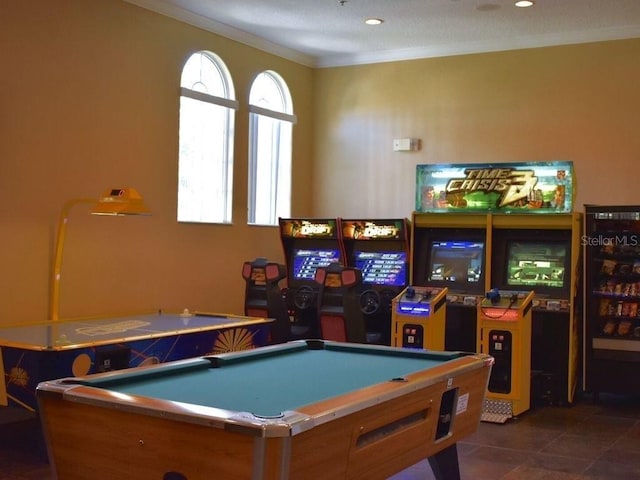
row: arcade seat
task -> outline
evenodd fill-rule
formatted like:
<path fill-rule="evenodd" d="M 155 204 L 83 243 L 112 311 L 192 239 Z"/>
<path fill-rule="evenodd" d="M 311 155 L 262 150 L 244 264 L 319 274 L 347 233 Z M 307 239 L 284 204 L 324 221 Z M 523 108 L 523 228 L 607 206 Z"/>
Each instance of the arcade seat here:
<path fill-rule="evenodd" d="M 343 266 L 337 263 L 333 263 L 326 267 L 320 267 L 316 270 L 315 279 L 319 286 L 317 301 L 318 320 L 321 338 L 329 340 L 358 343 L 368 343 L 375 344 L 381 341 L 381 333 L 367 331 L 364 313 L 361 306 L 360 297 L 362 286 L 362 272 L 356 268 Z"/>
<path fill-rule="evenodd" d="M 286 278 L 286 269 L 284 265 L 269 261 L 264 258 L 258 258 L 243 263 L 242 275 L 246 283 L 244 309 L 245 315 L 248 316 L 274 319 L 271 329 L 270 343 L 281 343 L 296 339 L 308 338 L 310 334 L 310 328 L 306 326 L 293 325 L 290 320 L 284 293 L 280 286 L 280 281 Z"/>

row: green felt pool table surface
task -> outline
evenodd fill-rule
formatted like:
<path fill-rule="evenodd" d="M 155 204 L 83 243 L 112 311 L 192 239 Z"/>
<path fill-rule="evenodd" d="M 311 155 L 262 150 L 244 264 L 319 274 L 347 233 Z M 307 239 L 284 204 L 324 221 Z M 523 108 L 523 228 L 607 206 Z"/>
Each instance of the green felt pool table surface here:
<path fill-rule="evenodd" d="M 460 480 L 456 442 L 477 430 L 493 360 L 489 355 L 431 351 L 315 340 L 302 340 L 284 344 L 124 370 L 44 382 L 37 389 L 48 453 L 59 477 L 68 480 L 92 479 L 97 471 L 110 480 L 150 479 L 203 480 L 212 478 L 265 480 L 348 479 L 383 480 L 427 457 L 437 480 Z"/>
<path fill-rule="evenodd" d="M 250 413 L 259 417 L 278 417 L 286 411 L 383 382 L 402 381 L 406 375 L 433 367 L 464 355 L 457 352 L 431 352 L 420 350 L 401 350 L 392 348 L 337 344 L 324 344 L 322 349 L 309 348 L 306 342 L 275 346 L 256 353 L 252 351 L 179 362 L 173 365 L 166 365 L 156 371 L 136 370 L 121 372 L 116 375 L 81 381 L 84 385 L 107 389 L 114 392 Z"/>

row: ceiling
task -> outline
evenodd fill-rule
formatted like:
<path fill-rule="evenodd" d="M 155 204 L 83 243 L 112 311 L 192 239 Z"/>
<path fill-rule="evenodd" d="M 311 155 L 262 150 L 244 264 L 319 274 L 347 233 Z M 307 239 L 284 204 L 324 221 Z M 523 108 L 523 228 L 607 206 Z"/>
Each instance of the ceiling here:
<path fill-rule="evenodd" d="M 339 66 L 506 50 L 640 37 L 640 0 L 537 0 L 531 8 L 514 7 L 514 0 L 200 0 L 124 0 L 129 2 L 308 66 L 319 67 Z M 375 17 L 385 20 L 380 26 L 364 25 L 364 18 Z"/>

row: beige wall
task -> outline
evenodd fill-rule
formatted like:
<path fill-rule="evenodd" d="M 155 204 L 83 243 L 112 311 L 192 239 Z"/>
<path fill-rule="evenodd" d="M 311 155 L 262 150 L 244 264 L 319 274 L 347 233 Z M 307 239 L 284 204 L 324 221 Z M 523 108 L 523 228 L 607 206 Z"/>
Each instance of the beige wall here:
<path fill-rule="evenodd" d="M 85 205 L 73 208 L 68 226 L 61 289 L 61 316 L 82 316 L 150 309 L 197 309 L 241 314 L 244 283 L 240 274 L 242 262 L 259 256 L 282 259 L 282 250 L 277 228 L 246 227 L 247 122 L 247 99 L 251 81 L 259 71 L 270 68 L 281 74 L 290 87 L 298 120 L 294 130 L 294 177 L 299 180 L 294 190 L 297 215 L 309 215 L 311 197 L 306 185 L 312 154 L 312 70 L 118 0 L 22 0 L 0 3 L 0 236 L 1 240 L 0 324 L 45 320 L 48 315 L 49 280 L 58 214 L 65 200 L 78 197 L 96 197 L 107 187 L 134 186 L 142 193 L 155 215 L 145 218 L 109 218 L 88 216 Z M 206 48 L 220 55 L 231 71 L 240 105 L 236 116 L 233 225 L 176 224 L 178 94 L 181 67 L 192 52 Z"/>
<path fill-rule="evenodd" d="M 58 215 L 63 203 L 71 198 L 95 196 L 106 187 L 130 185 L 139 189 L 155 213 L 148 218 L 94 218 L 81 205 L 73 209 L 68 227 L 61 297 L 61 316 L 93 315 L 147 309 L 198 309 L 241 314 L 244 284 L 239 273 L 242 262 L 260 255 L 281 261 L 282 253 L 277 228 L 246 226 L 247 97 L 250 84 L 256 73 L 269 68 L 281 74 L 290 86 L 298 119 L 294 132 L 294 171 L 293 216 L 403 217 L 412 215 L 415 164 L 573 159 L 579 183 L 577 203 L 638 203 L 636 165 L 640 150 L 639 120 L 640 112 L 640 40 L 313 70 L 117 0 L 25 0 L 0 3 L 0 235 L 1 241 L 0 324 L 40 321 L 47 317 L 50 273 Z M 232 73 L 241 107 L 236 116 L 233 226 L 176 224 L 178 89 L 180 69 L 190 53 L 203 49 L 214 51 L 224 59 Z M 392 153 L 392 138 L 420 137 L 424 145 L 417 153 Z"/>
<path fill-rule="evenodd" d="M 317 216 L 340 215 L 346 217 L 385 217 L 410 216 L 414 208 L 415 165 L 419 164 L 556 160 L 573 160 L 577 178 L 577 209 L 582 210 L 585 203 L 640 204 L 638 163 L 640 159 L 640 39 L 634 40 L 420 60 L 363 66 L 317 70 L 314 113 L 316 145 L 314 205 Z M 392 152 L 392 139 L 414 137 L 423 139 L 420 152 Z"/>

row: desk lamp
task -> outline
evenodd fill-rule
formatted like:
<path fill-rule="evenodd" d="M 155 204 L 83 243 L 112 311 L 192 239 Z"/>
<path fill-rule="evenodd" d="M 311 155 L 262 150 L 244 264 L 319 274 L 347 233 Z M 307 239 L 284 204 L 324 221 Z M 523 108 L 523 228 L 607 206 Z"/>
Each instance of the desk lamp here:
<path fill-rule="evenodd" d="M 133 188 L 126 187 L 106 190 L 100 198 L 81 198 L 69 200 L 64 204 L 60 214 L 57 231 L 57 237 L 52 278 L 50 302 L 50 321 L 59 321 L 59 306 L 61 271 L 65 236 L 67 223 L 70 210 L 77 204 L 89 204 L 93 206 L 89 213 L 96 215 L 111 215 L 115 216 L 130 215 L 151 215 L 150 211 L 144 203 L 142 196 Z"/>

